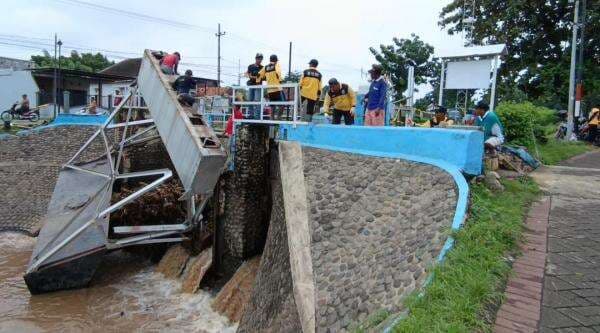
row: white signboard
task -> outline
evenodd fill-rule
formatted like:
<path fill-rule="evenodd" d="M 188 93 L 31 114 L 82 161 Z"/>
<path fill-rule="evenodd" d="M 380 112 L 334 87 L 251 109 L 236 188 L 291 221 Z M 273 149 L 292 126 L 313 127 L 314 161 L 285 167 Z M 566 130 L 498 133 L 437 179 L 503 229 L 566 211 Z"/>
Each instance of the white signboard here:
<path fill-rule="evenodd" d="M 485 60 L 471 61 L 460 61 L 447 63 L 446 82 L 445 89 L 486 89 L 490 88 L 491 80 L 491 62 L 490 58 Z"/>

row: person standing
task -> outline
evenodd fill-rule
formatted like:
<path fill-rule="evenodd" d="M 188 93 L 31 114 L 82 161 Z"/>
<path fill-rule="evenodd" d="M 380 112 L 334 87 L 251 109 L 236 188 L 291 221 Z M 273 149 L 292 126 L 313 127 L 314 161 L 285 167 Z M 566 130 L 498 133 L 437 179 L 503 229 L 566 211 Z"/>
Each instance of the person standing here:
<path fill-rule="evenodd" d="M 317 100 L 321 94 L 321 81 L 322 77 L 321 73 L 317 70 L 318 62 L 315 58 L 309 61 L 309 68 L 304 71 L 301 77 L 299 85 L 303 112 L 302 113 L 302 120 L 304 121 L 311 122 L 314 112 Z"/>
<path fill-rule="evenodd" d="M 268 86 L 280 86 L 282 78 L 281 69 L 279 64 L 277 55 L 270 55 L 270 63 L 261 69 L 259 73 L 259 82 L 266 81 Z M 267 89 L 268 93 L 268 99 L 272 102 L 278 102 L 284 100 L 283 96 L 282 87 L 273 87 Z M 272 119 L 277 120 L 281 119 L 282 107 L 280 106 L 274 106 L 272 109 L 274 110 Z"/>
<path fill-rule="evenodd" d="M 494 112 L 489 110 L 489 106 L 485 102 L 481 101 L 475 106 L 475 112 L 477 117 L 476 122 L 476 126 L 481 126 L 483 130 L 484 134 L 484 142 L 485 148 L 490 150 L 494 150 L 498 147 L 504 143 L 503 127 L 499 118 Z"/>
<path fill-rule="evenodd" d="M 596 107 L 591 110 L 591 111 L 588 118 L 588 133 L 585 139 L 593 144 L 596 140 L 597 135 L 598 137 L 598 128 L 600 124 L 600 108 Z"/>
<path fill-rule="evenodd" d="M 178 65 L 181 59 L 181 56 L 179 52 L 175 52 L 172 54 L 168 54 L 163 57 L 160 61 L 160 66 L 161 70 L 164 74 L 173 75 L 178 75 Z"/>
<path fill-rule="evenodd" d="M 365 126 L 384 126 L 385 105 L 388 86 L 382 75 L 383 70 L 382 65 L 374 64 L 369 72 L 372 80 L 370 86 L 369 91 L 365 97 L 367 101 L 367 110 L 365 116 Z"/>
<path fill-rule="evenodd" d="M 247 70 L 246 75 L 249 78 L 247 82 L 247 86 L 251 87 L 259 85 L 263 82 L 259 80 L 259 74 L 263 67 L 262 63 L 263 59 L 263 55 L 261 53 L 257 53 L 255 57 L 255 62 L 249 65 Z M 248 101 L 255 102 L 260 101 L 261 89 L 254 89 L 248 88 Z M 251 112 L 250 117 L 253 119 L 260 119 L 260 106 L 253 105 L 249 107 Z"/>
<path fill-rule="evenodd" d="M 329 113 L 329 108 L 333 102 L 333 117 L 332 124 L 340 124 L 343 117 L 345 125 L 354 125 L 354 110 L 356 103 L 356 93 L 346 84 L 340 84 L 337 79 L 333 78 L 328 81 L 329 89 L 325 97 L 324 106 L 325 113 Z"/>

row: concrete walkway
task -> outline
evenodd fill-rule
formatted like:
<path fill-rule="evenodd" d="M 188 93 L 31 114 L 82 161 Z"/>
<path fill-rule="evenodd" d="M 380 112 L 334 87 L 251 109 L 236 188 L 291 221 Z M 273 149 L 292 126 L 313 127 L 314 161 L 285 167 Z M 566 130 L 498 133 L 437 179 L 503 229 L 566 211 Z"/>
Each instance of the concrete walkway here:
<path fill-rule="evenodd" d="M 526 237 L 524 250 L 533 245 L 539 247 L 547 245 L 546 261 L 542 281 L 539 280 L 540 269 L 523 270 L 523 265 L 515 264 L 515 275 L 511 280 L 521 280 L 524 284 L 520 289 L 533 288 L 528 298 L 518 288 L 509 290 L 511 281 L 507 290 L 507 303 L 511 302 L 511 290 L 522 295 L 517 295 L 524 304 L 528 304 L 529 308 L 520 313 L 508 312 L 517 315 L 507 319 L 506 311 L 499 313 L 495 331 L 532 332 L 600 332 L 600 150 L 575 157 L 555 167 L 542 167 L 531 175 L 549 197 L 548 205 L 539 204 L 532 209 L 528 221 L 537 216 L 546 208 L 548 215 L 547 241 L 537 238 Z M 541 306 L 535 283 L 543 283 Z M 530 312 L 539 308 L 541 316 Z M 539 230 L 540 237 L 545 234 Z"/>

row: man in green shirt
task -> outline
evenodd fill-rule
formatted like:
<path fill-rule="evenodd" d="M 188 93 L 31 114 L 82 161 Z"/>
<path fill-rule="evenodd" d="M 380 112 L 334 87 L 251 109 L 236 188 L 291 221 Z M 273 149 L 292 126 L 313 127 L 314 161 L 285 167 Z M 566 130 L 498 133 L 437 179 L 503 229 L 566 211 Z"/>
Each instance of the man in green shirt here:
<path fill-rule="evenodd" d="M 484 134 L 484 144 L 487 149 L 495 149 L 500 146 L 504 143 L 503 127 L 501 122 L 497 115 L 492 111 L 489 110 L 489 106 L 485 102 L 481 101 L 475 106 L 475 112 L 477 117 L 476 121 L 476 125 L 482 127 Z"/>

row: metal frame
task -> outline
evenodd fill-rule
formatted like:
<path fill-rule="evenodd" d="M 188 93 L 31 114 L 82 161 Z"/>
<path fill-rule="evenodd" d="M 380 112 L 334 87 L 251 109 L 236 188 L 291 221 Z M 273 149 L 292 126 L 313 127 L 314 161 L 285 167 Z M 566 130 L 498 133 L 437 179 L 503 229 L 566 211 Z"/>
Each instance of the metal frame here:
<path fill-rule="evenodd" d="M 285 84 L 273 85 L 238 86 L 232 86 L 232 94 L 233 98 L 232 105 L 241 107 L 260 106 L 260 119 L 236 119 L 235 122 L 248 123 L 271 124 L 291 124 L 295 127 L 299 124 L 305 124 L 307 123 L 298 120 L 300 116 L 298 112 L 298 107 L 300 103 L 299 94 L 299 85 L 296 83 L 283 83 Z M 267 120 L 264 119 L 264 110 L 265 106 L 291 106 L 293 109 L 292 120 L 275 120 L 271 119 Z M 277 101 L 273 102 L 264 100 L 265 90 L 273 88 L 294 88 L 294 98 L 290 101 Z M 243 90 L 249 90 L 251 89 L 260 89 L 260 101 L 235 101 L 236 91 Z"/>
<path fill-rule="evenodd" d="M 152 176 L 159 176 L 156 180 L 129 195 L 101 211 L 97 206 L 95 217 L 89 220 L 62 241 L 34 261 L 26 272 L 31 273 L 41 266 L 46 260 L 68 244 L 86 229 L 96 224 L 99 219 L 104 219 L 108 215 L 156 188 L 174 175 L 170 169 L 164 169 L 126 173 L 120 173 L 119 169 L 123 160 L 123 151 L 125 147 L 150 140 L 156 139 L 159 135 L 143 136 L 156 128 L 152 119 L 136 121 L 130 121 L 133 109 L 137 109 L 140 104 L 136 86 L 111 113 L 107 119 L 63 167 L 91 174 L 95 176 L 106 178 L 107 182 L 94 196 L 100 195 L 110 198 L 114 182 L 118 180 Z M 117 239 L 109 239 L 107 234 L 105 246 L 109 249 L 115 249 L 131 245 L 181 241 L 186 239 L 182 236 L 174 238 L 161 238 L 163 237 L 189 231 L 192 227 L 196 217 L 195 213 L 182 224 L 172 225 L 144 226 L 123 226 L 113 228 L 116 234 L 137 234 L 134 236 Z M 100 136 L 104 144 L 105 152 L 103 156 L 111 167 L 109 173 L 104 173 L 84 168 L 75 164 L 76 159 Z M 120 142 L 116 144 L 111 143 L 106 132 L 109 129 L 122 129 Z M 117 114 L 126 109 L 126 118 L 124 123 L 111 123 Z M 147 125 L 153 124 L 138 133 L 128 136 L 131 126 Z M 75 214 L 67 224 L 67 226 L 71 224 L 79 214 Z M 193 197 L 187 200 L 193 205 Z M 191 210 L 195 212 L 195 206 Z M 112 155 L 116 154 L 115 160 Z M 52 244 L 53 240 L 47 244 Z M 204 201 L 201 206 L 205 205 Z"/>

